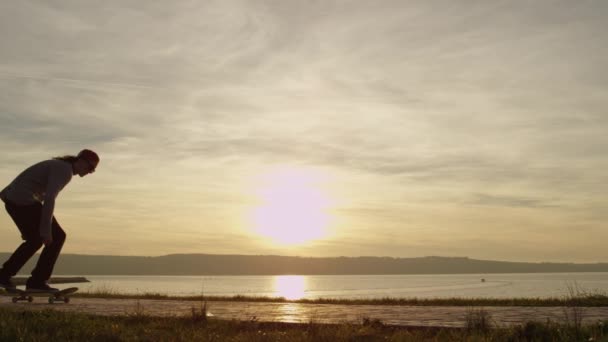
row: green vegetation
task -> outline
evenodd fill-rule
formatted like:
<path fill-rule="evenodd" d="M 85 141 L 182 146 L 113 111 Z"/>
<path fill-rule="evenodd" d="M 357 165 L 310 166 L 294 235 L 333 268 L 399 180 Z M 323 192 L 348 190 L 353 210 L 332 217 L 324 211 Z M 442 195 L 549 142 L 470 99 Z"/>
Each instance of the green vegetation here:
<path fill-rule="evenodd" d="M 430 298 L 426 299 L 418 298 L 397 298 L 387 297 L 383 298 L 351 299 L 329 298 L 291 300 L 281 297 L 247 296 L 240 295 L 230 296 L 171 296 L 160 293 L 151 293 L 131 294 L 121 293 L 111 288 L 107 287 L 88 292 L 81 291 L 73 295 L 74 297 L 89 298 L 112 298 L 135 299 L 153 299 L 195 301 L 221 301 L 246 302 L 291 303 L 319 304 L 362 305 L 396 305 L 419 306 L 459 306 L 476 307 L 491 306 L 558 307 L 601 307 L 608 306 L 608 294 L 601 292 L 591 292 L 582 290 L 576 286 L 569 286 L 567 295 L 562 297 L 546 298 Z M 0 288 L 0 295 L 6 295 L 5 291 Z"/>
<path fill-rule="evenodd" d="M 467 325 L 463 328 L 433 328 L 388 326 L 379 321 L 365 318 L 358 324 L 320 324 L 313 322 L 303 324 L 267 323 L 252 321 L 231 321 L 207 319 L 204 306 L 199 309 L 193 308 L 191 317 L 152 317 L 139 313 L 128 316 L 99 316 L 48 310 L 40 311 L 24 311 L 12 308 L 0 308 L 0 341 L 180 341 L 351 341 L 608 341 L 608 322 L 599 322 L 591 326 L 580 326 L 547 322 L 530 322 L 523 325 L 509 328 L 498 328 L 492 324 L 492 317 L 482 311 L 472 311 L 467 317 Z"/>
<path fill-rule="evenodd" d="M 432 298 L 428 299 L 408 298 L 392 298 L 388 297 L 375 299 L 342 299 L 330 298 L 289 300 L 282 297 L 262 297 L 237 295 L 233 296 L 193 296 L 185 297 L 170 296 L 158 293 L 128 294 L 123 294 L 106 289 L 101 291 L 87 292 L 79 292 L 74 296 L 85 297 L 122 298 L 141 299 L 169 299 L 195 301 L 224 301 L 247 302 L 276 302 L 281 303 L 288 302 L 297 303 L 320 304 L 365 305 L 397 305 L 420 306 L 508 306 L 570 307 L 575 306 L 593 307 L 608 306 L 608 295 L 602 293 L 576 292 L 561 298 L 508 298 L 504 299 L 492 298 Z"/>

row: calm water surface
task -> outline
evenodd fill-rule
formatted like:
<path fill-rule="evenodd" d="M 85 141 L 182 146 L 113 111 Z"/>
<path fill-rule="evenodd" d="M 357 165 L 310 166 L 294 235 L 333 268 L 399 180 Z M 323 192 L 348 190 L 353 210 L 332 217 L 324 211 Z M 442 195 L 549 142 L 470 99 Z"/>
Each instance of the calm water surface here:
<path fill-rule="evenodd" d="M 137 294 L 156 293 L 177 296 L 191 296 L 203 294 L 209 296 L 229 296 L 238 295 L 284 297 L 289 299 L 310 298 L 346 298 L 417 297 L 417 298 L 476 297 L 504 298 L 509 297 L 559 297 L 568 294 L 570 288 L 588 292 L 608 293 L 608 273 L 548 273 L 546 274 L 477 274 L 455 275 L 376 275 L 262 276 L 86 276 L 93 282 L 78 285 L 83 291 L 106 291 Z"/>

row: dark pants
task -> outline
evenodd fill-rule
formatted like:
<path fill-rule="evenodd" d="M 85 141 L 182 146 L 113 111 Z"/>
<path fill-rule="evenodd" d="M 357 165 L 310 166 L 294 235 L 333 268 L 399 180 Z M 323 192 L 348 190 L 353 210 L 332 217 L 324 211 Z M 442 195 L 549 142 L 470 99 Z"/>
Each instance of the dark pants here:
<path fill-rule="evenodd" d="M 40 221 L 42 208 L 42 204 L 37 203 L 32 205 L 20 206 L 6 202 L 5 208 L 17 226 L 20 231 L 24 241 L 15 251 L 9 259 L 5 262 L 1 271 L 4 275 L 10 277 L 14 276 L 37 251 L 44 245 L 40 233 Z M 48 281 L 53 271 L 56 262 L 65 241 L 66 234 L 53 216 L 51 229 L 53 241 L 49 246 L 45 246 L 31 275 L 30 281 L 35 283 Z"/>

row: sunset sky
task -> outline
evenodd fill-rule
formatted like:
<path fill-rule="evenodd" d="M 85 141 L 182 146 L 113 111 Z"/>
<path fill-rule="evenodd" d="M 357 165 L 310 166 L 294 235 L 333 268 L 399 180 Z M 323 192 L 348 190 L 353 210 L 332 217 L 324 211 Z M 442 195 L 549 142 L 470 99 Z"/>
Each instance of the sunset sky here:
<path fill-rule="evenodd" d="M 2 1 L 0 9 L 0 187 L 6 186 L 19 172 L 38 161 L 91 148 L 102 157 L 97 172 L 83 178 L 76 176 L 59 195 L 54 213 L 68 234 L 63 253 L 135 255 L 161 255 L 175 253 L 262 254 L 313 256 L 466 256 L 483 260 L 608 262 L 608 37 L 608 1 L 534 0 L 294 1 L 133 1 Z M 12 252 L 20 241 L 18 231 L 4 209 L 0 215 L 0 252 Z"/>

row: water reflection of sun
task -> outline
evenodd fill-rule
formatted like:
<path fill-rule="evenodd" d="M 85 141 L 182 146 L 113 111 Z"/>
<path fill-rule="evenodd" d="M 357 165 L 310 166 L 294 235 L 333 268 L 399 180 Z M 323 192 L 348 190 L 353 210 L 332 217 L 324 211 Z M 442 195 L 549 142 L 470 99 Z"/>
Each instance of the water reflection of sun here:
<path fill-rule="evenodd" d="M 306 283 L 306 278 L 303 276 L 287 275 L 289 276 L 275 276 L 274 281 L 274 288 L 275 296 L 279 297 L 283 297 L 290 300 L 300 299 L 304 297 L 305 293 Z"/>

